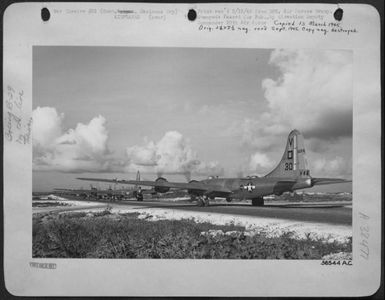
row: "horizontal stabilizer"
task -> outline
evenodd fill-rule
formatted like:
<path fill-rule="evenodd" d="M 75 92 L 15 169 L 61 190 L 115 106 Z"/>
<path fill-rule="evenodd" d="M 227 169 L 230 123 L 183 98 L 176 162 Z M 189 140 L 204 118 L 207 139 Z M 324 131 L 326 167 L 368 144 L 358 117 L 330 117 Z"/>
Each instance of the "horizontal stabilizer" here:
<path fill-rule="evenodd" d="M 321 185 L 334 184 L 343 183 L 352 182 L 352 180 L 348 180 L 337 178 L 312 178 L 312 185 Z"/>

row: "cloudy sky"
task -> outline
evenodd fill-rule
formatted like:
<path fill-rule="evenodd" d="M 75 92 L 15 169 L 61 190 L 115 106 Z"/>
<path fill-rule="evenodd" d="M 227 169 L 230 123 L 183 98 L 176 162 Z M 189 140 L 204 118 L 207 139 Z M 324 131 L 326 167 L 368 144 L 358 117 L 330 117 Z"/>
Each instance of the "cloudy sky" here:
<path fill-rule="evenodd" d="M 172 180 L 184 181 L 191 178 L 203 179 L 209 175 L 234 176 L 268 173 L 281 158 L 288 134 L 294 127 L 304 134 L 311 174 L 315 177 L 335 177 L 352 178 L 352 52 L 335 50 L 250 49 L 170 48 L 97 47 L 40 47 L 33 47 L 33 187 L 35 191 L 49 190 L 55 187 L 79 187 L 85 184 L 74 179 L 80 175 L 114 178 L 134 178 L 136 170 L 142 171 L 142 178 L 153 179 L 160 174 Z M 351 184 L 329 186 L 329 191 L 350 190 Z"/>

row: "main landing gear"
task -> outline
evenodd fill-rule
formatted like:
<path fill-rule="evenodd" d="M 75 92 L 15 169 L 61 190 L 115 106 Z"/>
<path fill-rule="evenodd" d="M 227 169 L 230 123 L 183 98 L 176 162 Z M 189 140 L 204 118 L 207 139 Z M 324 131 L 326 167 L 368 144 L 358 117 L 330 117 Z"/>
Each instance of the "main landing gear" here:
<path fill-rule="evenodd" d="M 137 201 L 143 201 L 143 194 L 141 193 L 137 193 L 136 196 Z"/>
<path fill-rule="evenodd" d="M 197 205 L 201 207 L 205 206 L 209 206 L 209 197 L 205 196 L 199 196 L 195 199 L 197 199 Z"/>
<path fill-rule="evenodd" d="M 263 197 L 259 197 L 257 198 L 253 198 L 252 201 L 252 206 L 264 206 L 264 201 Z"/>
<path fill-rule="evenodd" d="M 143 201 L 143 192 L 142 194 L 141 190 L 138 190 L 133 192 L 133 196 L 135 197 L 137 201 Z"/>

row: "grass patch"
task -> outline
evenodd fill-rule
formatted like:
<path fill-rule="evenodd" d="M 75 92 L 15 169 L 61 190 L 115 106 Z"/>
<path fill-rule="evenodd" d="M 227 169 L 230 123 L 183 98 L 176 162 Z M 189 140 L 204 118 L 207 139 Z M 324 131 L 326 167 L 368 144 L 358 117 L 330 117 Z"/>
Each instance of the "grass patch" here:
<path fill-rule="evenodd" d="M 75 217 L 73 214 L 64 214 L 42 221 L 41 216 L 33 217 L 33 257 L 79 258 L 185 258 L 206 259 L 210 258 L 243 259 L 320 259 L 325 255 L 340 252 L 352 252 L 351 243 L 341 245 L 336 242 L 328 244 L 321 241 L 314 241 L 309 238 L 304 240 L 294 240 L 289 232 L 278 238 L 269 238 L 262 234 L 247 236 L 243 234 L 244 228 L 233 225 L 223 226 L 206 223 L 196 223 L 191 220 L 162 220 L 153 222 L 137 219 L 134 214 L 120 215 L 117 219 L 106 213 L 91 218 L 79 215 Z M 200 235 L 208 230 L 240 231 L 240 234 L 232 235 Z"/>

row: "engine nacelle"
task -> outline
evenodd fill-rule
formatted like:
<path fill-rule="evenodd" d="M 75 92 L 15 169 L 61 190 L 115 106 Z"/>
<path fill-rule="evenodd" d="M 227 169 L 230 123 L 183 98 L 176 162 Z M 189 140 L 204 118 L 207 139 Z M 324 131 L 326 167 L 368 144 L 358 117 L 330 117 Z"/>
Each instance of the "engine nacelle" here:
<path fill-rule="evenodd" d="M 170 189 L 170 187 L 165 187 L 155 186 L 154 189 L 155 192 L 160 193 L 165 193 L 169 191 Z M 158 178 L 157 178 L 155 182 L 159 183 L 160 182 L 167 182 L 167 179 L 163 178 L 164 177 L 160 177 Z"/>

